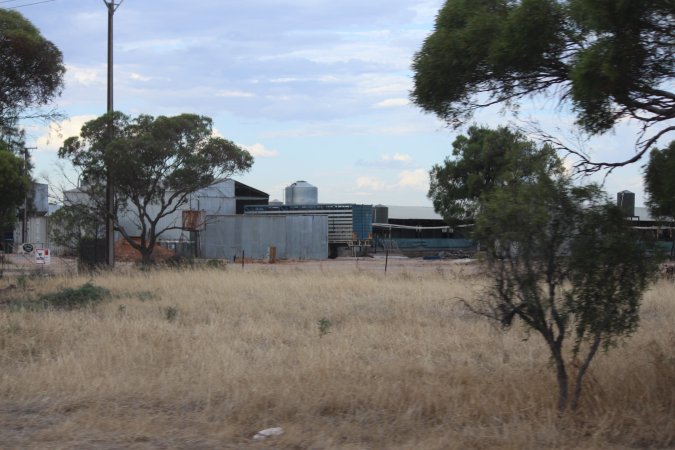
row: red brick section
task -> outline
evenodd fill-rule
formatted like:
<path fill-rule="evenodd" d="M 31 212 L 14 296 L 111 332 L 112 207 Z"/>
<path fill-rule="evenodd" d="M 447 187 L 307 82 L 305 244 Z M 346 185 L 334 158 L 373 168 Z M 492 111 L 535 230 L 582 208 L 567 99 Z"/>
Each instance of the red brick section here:
<path fill-rule="evenodd" d="M 124 239 L 119 239 L 115 244 L 115 260 L 123 262 L 141 262 L 141 253 L 135 249 Z M 153 251 L 153 257 L 155 261 L 163 261 L 175 255 L 175 252 L 169 249 L 156 245 Z M 140 238 L 133 238 L 135 242 L 140 242 Z"/>

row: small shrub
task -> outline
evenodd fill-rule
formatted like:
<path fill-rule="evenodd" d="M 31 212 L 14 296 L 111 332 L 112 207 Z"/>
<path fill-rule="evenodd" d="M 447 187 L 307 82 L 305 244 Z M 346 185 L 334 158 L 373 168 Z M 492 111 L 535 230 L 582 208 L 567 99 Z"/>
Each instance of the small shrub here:
<path fill-rule="evenodd" d="M 165 310 L 165 316 L 166 320 L 170 322 L 174 322 L 177 317 L 178 311 L 176 307 L 170 306 L 172 307 L 167 307 Z"/>
<path fill-rule="evenodd" d="M 27 288 L 28 281 L 28 277 L 23 273 L 17 277 L 17 283 L 20 288 L 25 291 Z"/>
<path fill-rule="evenodd" d="M 152 300 L 155 298 L 155 294 L 149 291 L 142 291 L 137 294 L 139 300 L 143 302 L 147 301 Z"/>
<path fill-rule="evenodd" d="M 225 269 L 226 267 L 226 262 L 223 260 L 211 259 L 206 262 L 206 266 L 207 268 L 220 269 Z"/>
<path fill-rule="evenodd" d="M 320 319 L 319 319 L 317 323 L 320 338 L 330 333 L 330 329 L 333 325 L 331 321 L 324 317 Z"/>
<path fill-rule="evenodd" d="M 194 268 L 194 260 L 191 258 L 187 258 L 183 256 L 179 255 L 174 255 L 165 259 L 163 263 L 166 267 L 175 269 L 179 269 Z"/>
<path fill-rule="evenodd" d="M 80 308 L 96 304 L 109 296 L 109 291 L 102 287 L 96 286 L 89 282 L 77 288 L 65 288 L 53 293 L 43 294 L 35 303 L 38 305 L 47 308 L 68 310 Z"/>

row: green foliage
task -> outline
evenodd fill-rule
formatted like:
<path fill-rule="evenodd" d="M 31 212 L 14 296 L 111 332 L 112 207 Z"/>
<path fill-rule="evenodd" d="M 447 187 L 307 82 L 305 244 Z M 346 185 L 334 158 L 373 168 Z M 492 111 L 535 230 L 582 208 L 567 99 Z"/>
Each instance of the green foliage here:
<path fill-rule="evenodd" d="M 486 253 L 486 271 L 494 281 L 476 311 L 497 321 L 507 328 L 520 319 L 529 329 L 540 334 L 545 340 L 555 364 L 559 391 L 559 408 L 563 412 L 569 404 L 568 373 L 563 346 L 571 330 L 574 335 L 573 355 L 583 357 L 576 378 L 571 404 L 573 409 L 577 407 L 584 375 L 600 346 L 606 349 L 633 333 L 638 326 L 640 299 L 657 271 L 657 265 L 645 243 L 640 242 L 626 222 L 620 209 L 609 201 L 597 186 L 575 187 L 564 177 L 549 178 L 543 177 L 535 183 L 512 185 L 493 190 L 483 201 L 484 206 L 476 220 L 477 234 Z"/>
<path fill-rule="evenodd" d="M 63 83 L 63 76 L 65 72 L 61 53 L 55 45 L 44 38 L 36 28 L 18 12 L 0 8 L 0 87 L 0 129 L 4 129 L 14 127 L 21 114 L 27 109 L 45 105 L 60 93 Z"/>
<path fill-rule="evenodd" d="M 495 190 L 484 200 L 484 206 L 476 221 L 477 235 L 486 251 L 485 267 L 493 282 L 477 311 L 508 327 L 520 319 L 527 328 L 540 334 L 545 340 L 555 364 L 559 388 L 559 409 L 564 411 L 569 404 L 568 377 L 563 345 L 570 331 L 574 333 L 575 344 L 572 349 L 576 356 L 583 352 L 582 363 L 576 377 L 571 405 L 575 408 L 579 398 L 584 374 L 599 347 L 608 348 L 635 331 L 639 320 L 639 306 L 642 295 L 655 275 L 657 266 L 648 249 L 630 229 L 618 207 L 610 203 L 600 189 L 594 186 L 575 187 L 564 177 L 541 179 L 535 183 L 510 186 Z"/>
<path fill-rule="evenodd" d="M 253 163 L 253 158 L 249 153 L 232 142 L 222 138 L 213 136 L 212 119 L 190 113 L 172 117 L 143 115 L 133 118 L 115 111 L 88 122 L 83 126 L 79 137 L 68 137 L 59 151 L 59 156 L 70 160 L 80 172 L 84 181 L 82 189 L 88 197 L 90 205 L 99 213 L 104 211 L 104 190 L 107 173 L 115 179 L 116 197 L 115 204 L 118 212 L 128 212 L 141 230 L 126 230 L 115 217 L 115 227 L 127 240 L 130 245 L 141 253 L 144 264 L 150 264 L 155 243 L 162 233 L 179 225 L 174 223 L 160 224 L 161 219 L 174 213 L 186 203 L 190 194 L 232 174 L 247 171 Z M 137 242 L 129 234 L 141 236 Z"/>
<path fill-rule="evenodd" d="M 430 172 L 431 183 L 428 195 L 433 201 L 435 209 L 451 224 L 470 221 L 480 209 L 481 198 L 497 188 L 522 183 L 531 183 L 550 174 L 562 173 L 562 163 L 551 148 L 547 146 L 539 146 L 528 140 L 520 133 L 501 127 L 495 130 L 476 126 L 469 128 L 467 136 L 460 135 L 453 143 L 452 157 L 446 158 L 443 165 L 435 165 Z"/>
<path fill-rule="evenodd" d="M 63 288 L 56 292 L 42 295 L 36 300 L 23 303 L 21 306 L 31 309 L 44 309 L 67 310 L 79 309 L 97 304 L 109 296 L 109 291 L 103 287 L 97 286 L 88 282 L 77 288 Z"/>
<path fill-rule="evenodd" d="M 26 291 L 28 286 L 28 277 L 23 273 L 17 277 L 17 283 L 20 288 L 24 291 Z"/>
<path fill-rule="evenodd" d="M 672 141 L 667 148 L 652 150 L 649 161 L 645 169 L 645 189 L 649 197 L 647 201 L 647 204 L 652 214 L 658 217 L 666 217 L 675 218 L 675 141 Z"/>
<path fill-rule="evenodd" d="M 317 323 L 320 338 L 330 333 L 330 330 L 333 324 L 330 320 L 324 317 L 320 318 Z"/>
<path fill-rule="evenodd" d="M 654 216 L 664 219 L 666 221 L 673 221 L 675 218 L 675 141 L 672 141 L 667 148 L 661 150 L 657 149 L 652 150 L 649 161 L 645 168 L 645 190 L 648 195 L 647 205 Z M 675 236 L 672 236 L 672 242 L 670 250 L 670 259 L 675 258 Z"/>
<path fill-rule="evenodd" d="M 225 269 L 227 268 L 227 264 L 225 260 L 212 259 L 208 259 L 206 263 L 206 267 L 208 268 L 215 269 Z"/>
<path fill-rule="evenodd" d="M 669 85 L 675 75 L 675 38 L 672 32 L 675 4 L 668 0 L 446 0 L 437 17 L 434 31 L 425 41 L 413 62 L 414 78 L 413 101 L 422 108 L 456 125 L 466 122 L 476 110 L 497 103 L 515 107 L 521 99 L 537 94 L 558 96 L 562 102 L 570 102 L 577 115 L 578 124 L 592 134 L 608 131 L 620 118 L 629 117 L 642 121 L 645 127 L 654 123 L 671 120 L 675 113 L 675 95 Z"/>
<path fill-rule="evenodd" d="M 50 215 L 49 222 L 49 232 L 52 243 L 69 249 L 71 252 L 76 253 L 83 239 L 97 239 L 102 237 L 104 232 L 104 224 L 101 215 L 96 211 L 86 205 L 80 204 L 66 204 Z"/>
<path fill-rule="evenodd" d="M 571 241 L 569 265 L 569 278 L 571 285 L 567 300 L 570 313 L 574 316 L 576 340 L 574 350 L 577 354 L 582 341 L 591 341 L 598 337 L 605 350 L 615 344 L 617 339 L 631 335 L 637 328 L 639 320 L 639 306 L 642 295 L 657 272 L 656 259 L 648 257 L 648 243 L 640 241 L 635 232 L 627 226 L 622 210 L 614 204 L 607 203 L 594 205 L 583 209 L 577 221 L 574 239 Z"/>
<path fill-rule="evenodd" d="M 30 185 L 30 178 L 24 174 L 24 163 L 22 159 L 14 155 L 0 146 L 0 227 L 9 226 L 13 225 L 16 219 L 19 206 L 22 204 L 28 193 Z"/>

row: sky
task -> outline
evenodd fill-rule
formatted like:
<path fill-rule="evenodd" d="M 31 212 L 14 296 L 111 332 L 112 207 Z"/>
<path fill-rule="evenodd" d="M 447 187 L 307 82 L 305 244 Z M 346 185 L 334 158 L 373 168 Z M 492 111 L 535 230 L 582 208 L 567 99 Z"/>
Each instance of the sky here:
<path fill-rule="evenodd" d="M 431 31 L 442 0 L 343 0 L 339 2 L 320 0 L 161 0 L 124 0 L 114 15 L 114 108 L 128 114 L 173 115 L 190 112 L 212 117 L 216 134 L 247 148 L 256 159 L 250 172 L 232 177 L 270 194 L 270 199 L 283 199 L 283 188 L 300 179 L 317 186 L 320 202 L 432 206 L 427 197 L 430 168 L 450 155 L 452 141 L 467 128 L 453 129 L 409 102 L 412 79 L 411 60 Z M 106 112 L 107 10 L 102 0 L 11 0 L 0 3 L 4 7 L 35 3 L 17 9 L 63 52 L 66 67 L 65 88 L 55 104 L 69 119 L 51 126 L 27 124 L 27 145 L 33 149 L 36 178 L 60 184 L 62 168 L 73 179 L 72 170 L 55 155 L 64 138 L 78 134 L 81 124 Z M 523 104 L 517 118 L 496 108 L 477 113 L 473 123 L 494 127 L 533 120 L 553 135 L 573 136 L 573 117 L 552 98 L 537 97 Z M 589 142 L 586 148 L 596 159 L 616 159 L 632 154 L 639 124 L 625 122 L 609 133 Z M 636 204 L 643 204 L 642 162 L 609 174 L 596 175 L 590 180 L 602 182 L 611 197 L 625 188 L 636 193 Z"/>

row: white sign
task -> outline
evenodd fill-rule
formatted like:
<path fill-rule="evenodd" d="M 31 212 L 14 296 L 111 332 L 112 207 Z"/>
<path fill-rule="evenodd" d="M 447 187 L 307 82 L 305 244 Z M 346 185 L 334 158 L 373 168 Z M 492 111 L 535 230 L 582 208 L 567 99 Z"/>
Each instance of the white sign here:
<path fill-rule="evenodd" d="M 51 263 L 51 259 L 49 249 L 45 248 L 43 249 L 35 249 L 35 263 L 37 264 L 41 264 L 48 265 Z"/>

